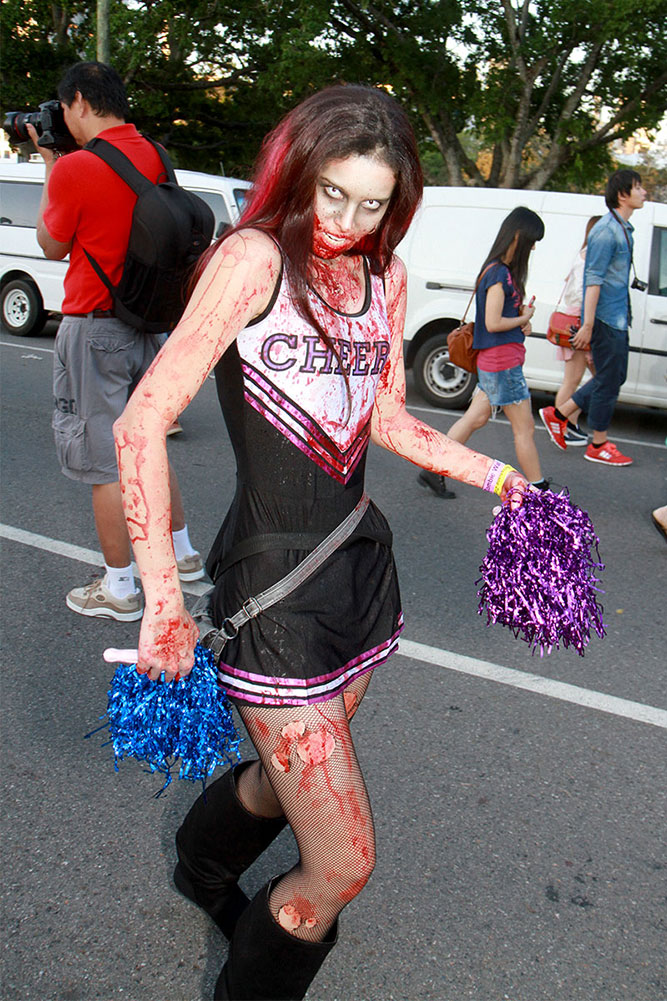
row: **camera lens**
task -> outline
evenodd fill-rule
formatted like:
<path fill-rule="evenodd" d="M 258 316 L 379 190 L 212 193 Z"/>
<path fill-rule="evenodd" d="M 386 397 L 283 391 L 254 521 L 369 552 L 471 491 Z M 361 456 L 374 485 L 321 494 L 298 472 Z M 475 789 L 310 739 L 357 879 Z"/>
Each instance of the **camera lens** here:
<path fill-rule="evenodd" d="M 77 149 L 77 142 L 69 131 L 65 122 L 62 107 L 58 100 L 51 100 L 40 104 L 39 111 L 30 113 L 14 112 L 7 112 L 3 127 L 7 133 L 10 143 L 16 145 L 32 142 L 25 126 L 29 124 L 33 125 L 39 138 L 38 145 L 44 149 L 51 149 L 61 153 L 67 152 Z"/>
<path fill-rule="evenodd" d="M 28 123 L 34 125 L 37 130 L 38 134 L 41 134 L 41 113 L 37 112 L 30 113 L 10 112 L 7 115 L 2 127 L 8 135 L 11 141 L 17 142 L 31 142 L 30 137 L 25 127 Z"/>

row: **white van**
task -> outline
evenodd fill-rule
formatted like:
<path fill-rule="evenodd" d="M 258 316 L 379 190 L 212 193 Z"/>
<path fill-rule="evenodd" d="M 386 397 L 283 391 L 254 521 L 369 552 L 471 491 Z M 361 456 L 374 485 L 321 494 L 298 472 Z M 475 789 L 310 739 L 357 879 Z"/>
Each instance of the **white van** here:
<path fill-rule="evenodd" d="M 59 312 L 63 301 L 63 282 L 69 261 L 52 261 L 45 258 L 36 238 L 36 222 L 42 191 L 45 169 L 43 163 L 0 163 L 0 320 L 5 331 L 17 335 L 36 334 L 42 329 L 50 312 Z M 175 170 L 179 183 L 205 200 L 214 212 L 215 220 L 214 236 L 220 235 L 226 227 L 238 221 L 250 183 L 240 179 L 184 170 Z"/>
<path fill-rule="evenodd" d="M 405 336 L 406 366 L 413 369 L 416 386 L 427 401 L 436 406 L 458 409 L 466 406 L 476 385 L 476 377 L 449 363 L 446 341 L 447 333 L 459 324 L 475 284 L 476 276 L 507 213 L 521 204 L 537 212 L 545 223 L 545 234 L 530 258 L 526 297 L 536 296 L 533 332 L 526 340 L 525 374 L 530 388 L 556 391 L 561 384 L 563 365 L 556 360 L 555 347 L 545 339 L 549 316 L 557 304 L 565 279 L 584 238 L 586 222 L 592 215 L 603 215 L 608 211 L 602 196 L 550 192 L 460 187 L 427 187 L 418 213 L 397 252 L 407 266 L 408 296 Z M 634 229 L 634 262 L 638 278 L 648 283 L 647 292 L 631 291 L 633 322 L 631 327 L 628 377 L 618 398 L 623 402 L 667 408 L 667 204 L 648 202 L 630 218 Z M 473 302 L 467 319 L 475 318 Z"/>

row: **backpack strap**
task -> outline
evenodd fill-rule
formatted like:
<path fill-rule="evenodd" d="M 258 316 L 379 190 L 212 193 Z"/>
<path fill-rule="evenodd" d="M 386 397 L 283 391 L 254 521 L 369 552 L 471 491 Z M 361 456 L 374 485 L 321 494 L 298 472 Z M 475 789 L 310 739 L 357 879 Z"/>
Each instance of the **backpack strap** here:
<path fill-rule="evenodd" d="M 145 133 L 141 133 L 142 137 L 148 141 L 154 148 L 159 156 L 167 176 L 167 180 L 172 183 L 178 184 L 174 168 L 168 155 L 164 147 L 155 141 Z"/>
<path fill-rule="evenodd" d="M 134 191 L 137 196 L 154 187 L 154 183 L 147 178 L 118 147 L 103 139 L 95 136 L 84 148 L 100 158 Z M 145 139 L 151 144 L 158 154 L 168 179 L 172 183 L 178 184 L 173 166 L 164 148 L 149 137 L 142 134 Z"/>
<path fill-rule="evenodd" d="M 84 148 L 105 162 L 134 192 L 138 196 L 144 192 L 149 190 L 155 185 L 139 171 L 124 153 L 120 151 L 117 147 L 105 140 L 95 137 Z"/>
<path fill-rule="evenodd" d="M 133 190 L 137 197 L 153 188 L 155 184 L 143 175 L 123 152 L 111 143 L 96 136 L 87 144 L 83 148 L 101 159 Z M 158 154 L 167 175 L 168 181 L 178 184 L 172 164 L 164 148 L 149 137 L 142 133 L 143 137 L 153 146 Z M 82 245 L 82 249 L 98 277 L 113 296 L 114 292 L 114 286 L 93 256 Z"/>

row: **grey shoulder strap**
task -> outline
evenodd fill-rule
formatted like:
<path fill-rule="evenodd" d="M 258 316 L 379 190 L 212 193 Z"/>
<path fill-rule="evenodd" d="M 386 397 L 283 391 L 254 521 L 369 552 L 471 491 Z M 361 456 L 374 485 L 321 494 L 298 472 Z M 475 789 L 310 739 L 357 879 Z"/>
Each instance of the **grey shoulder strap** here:
<path fill-rule="evenodd" d="M 285 597 L 299 586 L 352 534 L 364 515 L 370 502 L 368 495 L 364 493 L 354 509 L 313 551 L 286 576 L 256 596 L 250 596 L 236 614 L 225 619 L 220 630 L 211 630 L 201 637 L 201 643 L 212 650 L 217 661 L 227 640 L 234 638 L 238 633 L 240 627 L 269 607 Z"/>

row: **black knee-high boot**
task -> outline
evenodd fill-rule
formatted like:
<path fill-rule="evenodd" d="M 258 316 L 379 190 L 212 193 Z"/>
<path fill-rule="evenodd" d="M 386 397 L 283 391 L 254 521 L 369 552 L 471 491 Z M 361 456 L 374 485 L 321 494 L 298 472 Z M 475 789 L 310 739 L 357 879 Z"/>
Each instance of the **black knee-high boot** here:
<path fill-rule="evenodd" d="M 262 888 L 239 919 L 230 943 L 228 958 L 219 975 L 214 994 L 215 1001 L 301 1001 L 323 962 L 337 942 L 337 920 L 322 942 L 305 941 L 284 930 L 273 917 L 269 908 L 269 897 L 274 880 Z"/>
<path fill-rule="evenodd" d="M 174 884 L 183 894 L 207 912 L 227 938 L 231 938 L 238 917 L 251 902 L 238 885 L 239 877 L 273 841 L 286 825 L 285 817 L 262 818 L 251 813 L 241 803 L 236 790 L 236 775 L 253 761 L 229 771 L 209 786 L 193 805 L 175 836 L 179 861 L 174 872 Z"/>

